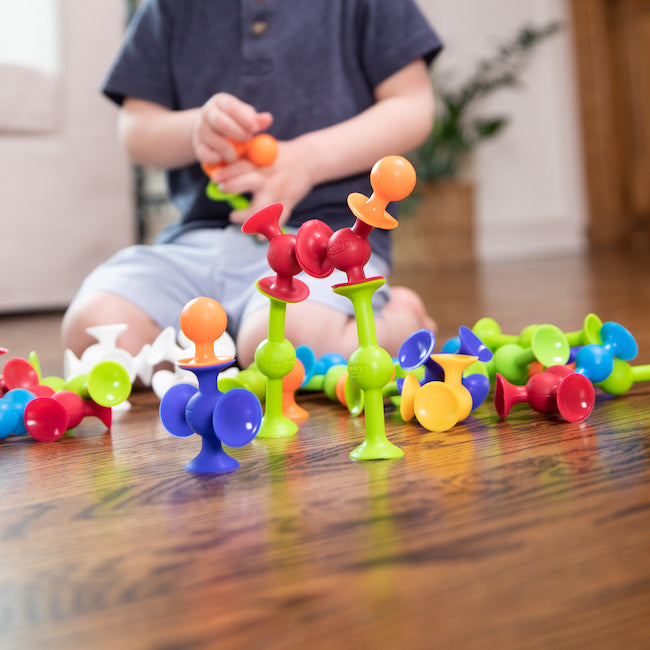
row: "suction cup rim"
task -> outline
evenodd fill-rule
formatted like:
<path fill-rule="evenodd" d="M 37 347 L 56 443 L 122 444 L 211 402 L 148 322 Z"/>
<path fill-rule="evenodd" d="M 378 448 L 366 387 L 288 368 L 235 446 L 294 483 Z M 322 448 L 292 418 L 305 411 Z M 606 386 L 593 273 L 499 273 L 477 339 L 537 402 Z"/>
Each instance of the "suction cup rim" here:
<path fill-rule="evenodd" d="M 3 368 L 3 373 L 4 383 L 7 389 L 25 388 L 27 389 L 38 384 L 39 380 L 38 374 L 32 365 L 25 359 L 19 357 L 7 360 Z"/>
<path fill-rule="evenodd" d="M 429 431 L 438 432 L 448 431 L 457 423 L 459 418 L 460 404 L 456 392 L 449 386 L 443 382 L 434 381 L 426 384 L 420 388 L 415 397 L 414 406 L 415 416 L 419 423 Z"/>
<path fill-rule="evenodd" d="M 600 331 L 600 335 L 605 345 L 610 344 L 614 349 L 614 355 L 618 358 L 628 361 L 634 359 L 638 353 L 638 346 L 636 340 L 629 330 L 619 323 L 610 321 L 604 323 Z"/>
<path fill-rule="evenodd" d="M 570 354 L 570 347 L 565 335 L 560 329 L 553 325 L 547 324 L 537 326 L 531 339 L 531 344 L 537 359 L 545 366 L 564 364 L 568 361 Z"/>
<path fill-rule="evenodd" d="M 125 401 L 129 396 L 131 392 L 132 386 L 128 371 L 120 364 L 114 361 L 106 360 L 98 363 L 91 368 L 88 374 L 87 381 L 87 385 L 88 393 L 93 400 L 100 405 L 110 407 L 115 406 Z"/>
<path fill-rule="evenodd" d="M 231 447 L 241 447 L 247 444 L 256 436 L 259 431 L 263 414 L 260 402 L 252 392 L 242 388 L 235 388 L 223 395 L 215 407 L 213 414 L 213 425 L 215 433 L 224 445 Z"/>
<path fill-rule="evenodd" d="M 279 230 L 278 222 L 283 209 L 283 203 L 272 203 L 259 210 L 246 220 L 242 226 L 241 231 L 245 234 L 265 234 L 264 231 L 268 230 L 269 226 L 275 225 Z"/>
<path fill-rule="evenodd" d="M 48 397 L 37 397 L 26 405 L 23 417 L 26 430 L 34 439 L 43 442 L 51 442 L 57 440 L 63 436 L 68 426 L 69 419 L 64 405 L 55 399 Z"/>
<path fill-rule="evenodd" d="M 420 329 L 403 342 L 398 351 L 398 361 L 400 366 L 406 370 L 413 370 L 423 364 L 432 355 L 435 345 L 435 335 L 431 330 L 425 329 Z"/>
<path fill-rule="evenodd" d="M 398 225 L 398 221 L 394 217 L 384 210 L 380 211 L 376 210 L 368 210 L 368 197 L 360 193 L 350 193 L 347 199 L 348 206 L 354 215 L 366 224 L 376 228 L 387 230 L 395 229 Z"/>
<path fill-rule="evenodd" d="M 199 391 L 195 386 L 188 384 L 175 384 L 166 392 L 161 401 L 159 408 L 159 414 L 162 424 L 168 432 L 177 437 L 189 437 L 195 433 L 188 423 L 186 417 L 186 407 L 189 399 Z"/>
<path fill-rule="evenodd" d="M 295 254 L 300 266 L 308 275 L 318 278 L 324 278 L 330 275 L 335 267 L 328 257 L 327 252 L 328 243 L 333 234 L 333 230 L 326 224 L 319 220 L 314 219 L 305 222 L 300 227 L 296 236 Z"/>
<path fill-rule="evenodd" d="M 479 361 L 484 362 L 492 361 L 493 353 L 483 342 L 478 335 L 466 326 L 460 326 L 459 331 L 459 337 L 461 344 L 459 351 L 461 350 L 465 353 L 470 355 L 477 356 Z"/>
<path fill-rule="evenodd" d="M 259 290 L 268 296 L 285 302 L 294 303 L 304 301 L 309 295 L 309 288 L 304 282 L 294 277 L 292 280 L 290 289 L 286 289 L 277 285 L 277 276 L 270 276 L 265 278 L 258 280 L 257 285 Z"/>
<path fill-rule="evenodd" d="M 415 374 L 409 373 L 403 379 L 400 391 L 401 395 L 400 408 L 400 415 L 404 421 L 409 422 L 415 415 L 414 405 L 415 397 L 420 388 L 419 382 Z"/>
<path fill-rule="evenodd" d="M 557 400 L 557 407 L 560 414 L 564 419 L 570 422 L 578 422 L 582 421 L 588 417 L 592 411 L 595 401 L 595 391 L 592 383 L 588 378 L 579 374 L 575 373 L 563 379 L 562 379 L 558 387 L 556 396 Z"/>

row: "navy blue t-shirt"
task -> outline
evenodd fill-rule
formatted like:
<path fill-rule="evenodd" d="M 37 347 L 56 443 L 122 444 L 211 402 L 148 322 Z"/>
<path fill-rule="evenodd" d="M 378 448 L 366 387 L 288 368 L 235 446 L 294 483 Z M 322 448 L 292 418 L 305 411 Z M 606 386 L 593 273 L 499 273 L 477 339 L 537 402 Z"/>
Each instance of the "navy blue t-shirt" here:
<path fill-rule="evenodd" d="M 355 116 L 374 104 L 373 88 L 419 57 L 430 63 L 441 48 L 441 42 L 412 0 L 147 0 L 130 22 L 123 46 L 104 83 L 102 92 L 119 104 L 127 95 L 150 101 L 176 111 L 200 107 L 216 92 L 227 92 L 254 106 L 257 111 L 270 111 L 275 119 L 268 132 L 280 140 L 289 140 L 307 132 L 327 127 Z M 182 215 L 181 221 L 163 233 L 160 241 L 171 241 L 183 230 L 199 227 L 223 227 L 228 224 L 229 203 L 213 201 L 204 195 L 208 180 L 198 163 L 167 171 L 170 196 Z M 288 223 L 297 227 L 310 218 L 322 219 L 334 230 L 352 225 L 354 218 L 345 204 L 350 192 L 370 193 L 369 172 L 316 186 L 295 208 Z M 388 232 L 375 229 L 370 237 L 375 251 L 390 261 L 390 241 Z"/>

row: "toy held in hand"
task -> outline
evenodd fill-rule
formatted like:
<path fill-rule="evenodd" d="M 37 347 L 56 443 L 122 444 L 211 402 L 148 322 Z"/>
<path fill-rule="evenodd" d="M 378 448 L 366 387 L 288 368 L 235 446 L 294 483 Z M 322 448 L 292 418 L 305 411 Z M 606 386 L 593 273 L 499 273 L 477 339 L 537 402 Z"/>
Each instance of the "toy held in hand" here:
<path fill-rule="evenodd" d="M 277 159 L 278 149 L 277 140 L 268 134 L 258 134 L 248 141 L 244 142 L 231 139 L 229 141 L 235 150 L 239 158 L 245 158 L 258 167 L 268 167 Z M 206 188 L 206 195 L 212 200 L 229 202 L 233 209 L 245 209 L 251 203 L 247 198 L 239 194 L 225 193 L 211 180 Z M 205 174 L 209 177 L 227 164 L 223 162 L 210 164 L 202 162 L 201 167 Z"/>

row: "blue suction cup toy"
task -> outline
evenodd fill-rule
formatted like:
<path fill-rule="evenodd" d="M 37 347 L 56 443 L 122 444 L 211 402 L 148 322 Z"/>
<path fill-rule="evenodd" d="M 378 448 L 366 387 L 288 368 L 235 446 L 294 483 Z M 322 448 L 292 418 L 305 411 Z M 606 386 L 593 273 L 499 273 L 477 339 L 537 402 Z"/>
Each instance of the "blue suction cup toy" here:
<path fill-rule="evenodd" d="M 459 335 L 448 339 L 443 346 L 442 353 L 463 354 L 478 357 L 478 361 L 483 362 L 490 362 L 493 358 L 493 353 L 473 331 L 465 326 L 459 326 Z"/>
<path fill-rule="evenodd" d="M 330 368 L 336 365 L 347 365 L 347 359 L 339 353 L 330 352 L 324 354 L 317 360 L 314 374 L 319 375 L 325 375 Z"/>
<path fill-rule="evenodd" d="M 490 381 L 488 377 L 479 373 L 474 373 L 462 377 L 462 385 L 470 392 L 472 399 L 472 411 L 479 407 L 484 402 L 488 395 L 490 390 Z"/>
<path fill-rule="evenodd" d="M 444 353 L 448 353 L 453 354 L 458 353 L 461 345 L 460 337 L 458 335 L 447 340 L 443 345 L 441 351 Z"/>
<path fill-rule="evenodd" d="M 5 438 L 12 434 L 19 435 L 25 435 L 27 432 L 24 422 L 23 416 L 26 405 L 35 398 L 35 395 L 26 389 L 22 388 L 17 388 L 8 391 L 0 400 L 0 438 Z"/>
<path fill-rule="evenodd" d="M 188 401 L 195 395 L 198 390 L 195 386 L 188 384 L 176 384 L 169 389 L 164 395 L 161 401 L 159 409 L 159 413 L 162 424 L 168 432 L 177 437 L 189 437 L 195 433 L 189 425 L 185 414 Z"/>
<path fill-rule="evenodd" d="M 585 376 L 594 383 L 604 381 L 612 373 L 614 365 L 614 358 L 609 351 L 605 350 L 603 346 L 598 344 L 587 344 L 578 350 L 575 357 L 576 372 Z"/>
<path fill-rule="evenodd" d="M 223 395 L 214 410 L 212 420 L 214 429 L 222 443 L 230 447 L 241 447 L 249 443 L 258 434 L 263 414 L 261 404 L 254 394 L 244 388 L 234 388 Z"/>
<path fill-rule="evenodd" d="M 425 374 L 421 384 L 436 380 L 440 381 L 444 380 L 444 372 L 440 366 L 431 358 L 435 345 L 435 336 L 431 330 L 425 329 L 420 329 L 414 333 L 402 343 L 398 352 L 398 357 L 399 365 L 405 370 L 411 371 L 423 366 L 425 367 Z"/>
<path fill-rule="evenodd" d="M 218 387 L 218 379 L 220 372 L 234 363 L 233 357 L 217 357 L 214 353 L 214 343 L 226 329 L 227 318 L 222 306 L 215 300 L 205 297 L 198 297 L 186 304 L 181 313 L 180 324 L 184 334 L 196 345 L 194 357 L 178 360 L 179 367 L 194 372 L 198 381 L 198 389 L 188 384 L 174 385 L 162 398 L 160 408 L 160 418 L 166 429 L 175 436 L 186 437 L 196 433 L 201 436 L 202 446 L 198 455 L 185 466 L 186 471 L 198 473 L 222 473 L 239 468 L 239 462 L 227 454 L 223 449 L 222 440 L 231 446 L 244 446 L 258 433 L 262 417 L 261 404 L 253 393 L 243 388 L 235 388 L 223 394 Z"/>
<path fill-rule="evenodd" d="M 315 373 L 317 362 L 315 354 L 309 346 L 305 345 L 299 345 L 295 350 L 296 358 L 302 362 L 305 372 L 301 387 L 307 384 L 311 380 Z"/>
<path fill-rule="evenodd" d="M 609 321 L 603 324 L 600 330 L 600 335 L 603 342 L 603 346 L 611 352 L 614 357 L 628 361 L 634 359 L 638 353 L 638 346 L 636 341 L 632 334 L 623 326 L 618 323 Z"/>
<path fill-rule="evenodd" d="M 492 360 L 493 354 L 490 350 L 476 334 L 470 329 L 465 326 L 460 326 L 459 331 L 459 340 L 460 344 L 457 353 L 478 357 L 478 361 L 483 362 L 487 362 Z"/>

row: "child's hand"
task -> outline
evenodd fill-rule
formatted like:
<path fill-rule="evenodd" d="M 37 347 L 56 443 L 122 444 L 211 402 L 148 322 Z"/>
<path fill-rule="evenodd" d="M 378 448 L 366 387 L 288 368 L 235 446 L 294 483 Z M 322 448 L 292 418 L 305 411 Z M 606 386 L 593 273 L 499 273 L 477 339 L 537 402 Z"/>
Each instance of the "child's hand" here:
<path fill-rule="evenodd" d="M 230 164 L 214 173 L 212 178 L 223 192 L 239 194 L 252 193 L 251 205 L 246 209 L 233 211 L 230 216 L 231 223 L 242 224 L 253 214 L 260 209 L 272 203 L 279 202 L 283 204 L 284 208 L 280 221 L 280 225 L 285 223 L 296 205 L 311 191 L 313 184 L 310 168 L 310 157 L 299 140 L 278 142 L 278 156 L 272 165 L 262 168 L 254 166 L 250 161 L 243 159 Z"/>
<path fill-rule="evenodd" d="M 273 120 L 272 115 L 266 112 L 258 113 L 254 107 L 227 93 L 218 93 L 213 96 L 203 105 L 194 124 L 192 132 L 192 146 L 198 161 L 205 164 L 234 163 L 239 158 L 229 139 L 244 141 L 250 140 L 255 134 L 268 128 Z"/>

